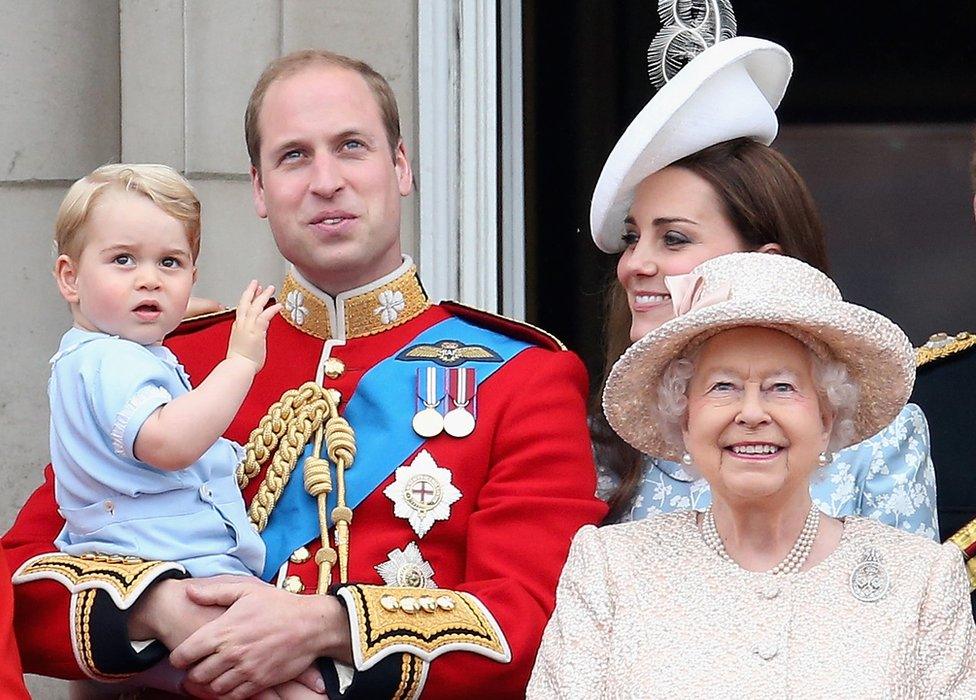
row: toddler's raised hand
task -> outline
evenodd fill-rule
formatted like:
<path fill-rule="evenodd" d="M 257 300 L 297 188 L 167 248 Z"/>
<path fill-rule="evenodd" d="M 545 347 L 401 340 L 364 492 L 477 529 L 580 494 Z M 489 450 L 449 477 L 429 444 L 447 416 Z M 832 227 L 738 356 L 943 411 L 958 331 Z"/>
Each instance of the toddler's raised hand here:
<path fill-rule="evenodd" d="M 231 331 L 227 356 L 229 358 L 235 355 L 241 356 L 253 362 L 256 366 L 256 373 L 263 367 L 266 357 L 266 334 L 271 318 L 282 308 L 280 303 L 265 308 L 274 291 L 273 285 L 263 289 L 254 279 L 243 292 L 236 310 L 236 318 Z"/>

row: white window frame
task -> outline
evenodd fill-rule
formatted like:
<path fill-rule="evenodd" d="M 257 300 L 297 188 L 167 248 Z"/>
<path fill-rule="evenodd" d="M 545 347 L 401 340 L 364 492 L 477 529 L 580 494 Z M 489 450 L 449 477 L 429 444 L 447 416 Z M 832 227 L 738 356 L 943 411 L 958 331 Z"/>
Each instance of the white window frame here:
<path fill-rule="evenodd" d="M 524 318 L 524 208 L 522 116 L 521 0 L 418 0 L 418 64 L 420 251 L 420 267 L 427 290 L 435 299 L 452 298 L 471 305 L 518 318 Z"/>

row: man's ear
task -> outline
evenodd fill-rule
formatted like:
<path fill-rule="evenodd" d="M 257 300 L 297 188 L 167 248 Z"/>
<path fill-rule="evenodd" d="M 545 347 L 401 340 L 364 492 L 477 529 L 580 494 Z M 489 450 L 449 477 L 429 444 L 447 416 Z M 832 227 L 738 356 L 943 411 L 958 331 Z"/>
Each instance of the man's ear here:
<path fill-rule="evenodd" d="M 68 303 L 75 304 L 79 302 L 79 296 L 77 286 L 77 264 L 67 255 L 62 254 L 56 259 L 53 272 L 55 278 L 60 292 L 62 296 Z"/>
<path fill-rule="evenodd" d="M 250 168 L 250 173 L 252 188 L 252 194 L 254 206 L 257 214 L 260 218 L 267 218 L 267 209 L 265 203 L 262 179 L 259 169 L 252 165 Z"/>
<path fill-rule="evenodd" d="M 399 192 L 401 196 L 408 196 L 413 190 L 413 178 L 411 166 L 407 156 L 404 144 L 401 138 L 394 152 L 394 163 Z"/>

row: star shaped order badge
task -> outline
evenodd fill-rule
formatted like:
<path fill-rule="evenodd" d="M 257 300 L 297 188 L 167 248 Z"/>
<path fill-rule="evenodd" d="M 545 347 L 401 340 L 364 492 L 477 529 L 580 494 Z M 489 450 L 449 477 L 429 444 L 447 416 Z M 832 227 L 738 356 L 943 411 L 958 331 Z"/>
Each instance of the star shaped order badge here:
<path fill-rule="evenodd" d="M 410 542 L 403 550 L 395 549 L 388 553 L 388 560 L 374 567 L 388 586 L 423 588 L 437 588 L 433 578 L 434 572 L 430 564 L 424 560 L 416 543 Z"/>
<path fill-rule="evenodd" d="M 400 466 L 395 473 L 395 481 L 384 489 L 384 494 L 394 502 L 394 516 L 408 520 L 411 526 L 418 536 L 422 538 L 438 520 L 447 520 L 450 516 L 450 506 L 461 498 L 462 494 L 451 482 L 452 475 L 450 470 L 438 466 L 427 450 L 422 450 L 409 465 Z"/>

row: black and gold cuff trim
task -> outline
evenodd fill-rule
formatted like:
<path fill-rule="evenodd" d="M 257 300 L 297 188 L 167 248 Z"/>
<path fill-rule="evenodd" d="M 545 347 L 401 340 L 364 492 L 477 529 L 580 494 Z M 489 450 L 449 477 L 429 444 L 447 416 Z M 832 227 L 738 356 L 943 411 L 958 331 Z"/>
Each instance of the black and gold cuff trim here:
<path fill-rule="evenodd" d="M 17 584 L 40 579 L 56 580 L 73 593 L 95 589 L 104 590 L 120 610 L 128 609 L 147 587 L 165 573 L 173 571 L 185 575 L 185 568 L 173 562 L 145 561 L 135 557 L 113 555 L 87 554 L 76 556 L 59 553 L 49 553 L 30 558 L 13 573 L 12 582 Z"/>
<path fill-rule="evenodd" d="M 58 581 L 71 592 L 70 629 L 73 649 L 80 669 L 91 678 L 101 681 L 119 681 L 150 668 L 164 658 L 168 652 L 160 642 L 153 641 L 137 652 L 128 638 L 128 611 L 139 595 L 155 582 L 170 578 L 184 578 L 187 574 L 181 565 L 169 562 L 148 562 L 132 557 L 90 554 L 81 556 L 72 556 L 59 553 L 50 553 L 30 558 L 15 571 L 11 581 L 15 584 L 44 579 Z"/>
<path fill-rule="evenodd" d="M 123 680 L 150 668 L 165 658 L 169 651 L 159 642 L 155 640 L 137 652 L 128 639 L 126 611 L 119 610 L 106 592 L 98 589 L 87 589 L 73 595 L 71 603 L 71 632 L 73 648 L 77 662 L 84 673 L 95 680 L 106 682 Z"/>
<path fill-rule="evenodd" d="M 326 684 L 327 693 L 329 698 L 345 700 L 371 700 L 380 699 L 401 700 L 414 700 L 420 697 L 426 679 L 428 663 L 409 653 L 389 655 L 367 670 L 355 672 L 352 683 L 340 694 L 337 674 L 333 661 L 329 659 L 321 659 L 318 664 Z"/>
<path fill-rule="evenodd" d="M 336 595 L 345 603 L 350 619 L 355 667 L 361 671 L 371 667 L 392 654 L 407 652 L 429 662 L 447 652 L 460 650 L 472 652 L 503 663 L 511 661 L 510 648 L 498 624 L 480 601 L 471 594 L 454 590 L 363 585 L 346 585 L 336 590 Z"/>

